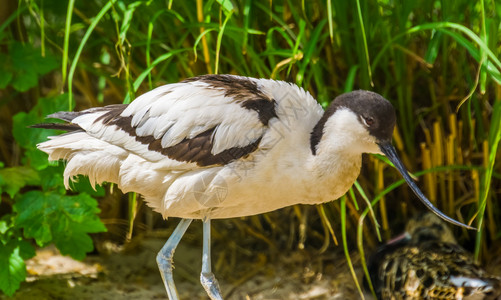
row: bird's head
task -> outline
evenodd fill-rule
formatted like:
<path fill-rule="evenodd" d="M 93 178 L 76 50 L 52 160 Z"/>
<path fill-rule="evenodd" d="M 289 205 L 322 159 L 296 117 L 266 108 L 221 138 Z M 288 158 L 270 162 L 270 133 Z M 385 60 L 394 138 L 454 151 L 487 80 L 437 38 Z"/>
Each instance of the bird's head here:
<path fill-rule="evenodd" d="M 361 149 L 361 152 L 383 154 L 379 146 L 381 144 L 391 144 L 392 136 L 396 121 L 396 117 L 395 110 L 391 103 L 380 95 L 371 91 L 358 90 L 338 96 L 332 103 L 328 110 L 334 110 L 336 115 L 334 118 L 344 123 L 345 130 L 351 134 L 354 138 L 356 147 Z"/>
<path fill-rule="evenodd" d="M 396 121 L 396 115 L 395 110 L 391 103 L 379 94 L 368 91 L 359 90 L 343 94 L 334 99 L 317 126 L 322 126 L 321 130 L 315 127 L 312 137 L 313 144 L 315 131 L 327 131 L 331 129 L 343 132 L 345 140 L 350 140 L 350 144 L 354 152 L 376 153 L 385 155 L 402 175 L 409 186 L 424 205 L 439 217 L 453 224 L 471 229 L 475 228 L 461 223 L 445 215 L 432 204 L 413 181 L 394 148 L 391 143 L 392 139 L 392 135 Z"/>
<path fill-rule="evenodd" d="M 444 222 L 435 215 L 430 212 L 425 212 L 427 213 L 422 213 L 410 219 L 406 225 L 406 232 L 410 235 L 411 243 L 416 245 L 420 244 L 424 242 L 433 241 L 437 241 L 455 244 L 456 241 L 452 232 L 445 222 Z"/>

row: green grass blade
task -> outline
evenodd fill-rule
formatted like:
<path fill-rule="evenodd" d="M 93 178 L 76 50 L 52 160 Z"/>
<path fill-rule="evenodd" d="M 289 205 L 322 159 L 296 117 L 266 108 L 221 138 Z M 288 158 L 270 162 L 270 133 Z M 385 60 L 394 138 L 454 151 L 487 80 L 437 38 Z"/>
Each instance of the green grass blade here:
<path fill-rule="evenodd" d="M 243 12 L 244 18 L 243 27 L 244 31 L 244 35 L 242 41 L 242 51 L 243 53 L 247 53 L 247 48 L 249 33 L 249 29 L 251 5 L 252 4 L 251 0 L 246 0 L 244 6 Z"/>
<path fill-rule="evenodd" d="M 62 63 L 62 70 L 61 68 L 62 76 L 62 87 L 65 84 L 67 76 L 68 58 L 69 44 L 69 40 L 71 29 L 71 21 L 73 13 L 73 9 L 75 0 L 69 0 L 68 3 L 66 18 L 64 34 L 64 43 Z M 70 111 L 72 107 L 71 98 L 71 93 L 70 91 L 69 104 L 69 109 Z"/>
<path fill-rule="evenodd" d="M 217 39 L 216 53 L 215 64 L 215 74 L 218 74 L 219 64 L 219 60 L 221 44 L 222 37 L 223 37 L 226 25 L 231 18 L 231 17 L 233 14 L 233 10 L 231 10 L 226 16 L 226 17 L 219 31 Z M 229 1 L 224 1 L 224 3 L 232 3 Z"/>
<path fill-rule="evenodd" d="M 365 192 L 357 180 L 354 183 L 354 185 L 357 190 L 360 194 L 366 203 L 369 210 L 371 214 L 371 216 L 375 225 L 376 233 L 379 241 L 381 241 L 381 235 L 379 229 L 380 226 L 378 222 L 374 211 L 370 201 L 367 196 Z"/>
<path fill-rule="evenodd" d="M 154 24 L 158 17 L 166 11 L 161 10 L 161 11 L 156 12 L 152 19 L 149 21 L 148 26 L 147 38 L 146 47 L 146 65 L 148 69 L 151 65 L 151 41 L 153 32 Z M 151 73 L 148 73 L 148 80 L 149 88 L 152 89 L 153 87 L 151 75 Z"/>
<path fill-rule="evenodd" d="M 445 33 L 453 38 L 457 42 L 466 49 L 473 58 L 480 63 L 481 61 L 481 55 L 479 49 L 475 48 L 474 44 L 469 41 L 464 37 L 456 32 L 443 28 L 438 30 Z M 488 73 L 492 78 L 494 80 L 499 84 L 501 84 L 501 74 L 500 70 L 496 68 L 490 60 L 486 60 L 484 64 Z"/>
<path fill-rule="evenodd" d="M 334 41 L 334 36 L 333 23 L 332 4 L 332 0 L 327 0 L 327 16 L 329 28 L 329 34 L 331 42 L 332 44 Z"/>
<path fill-rule="evenodd" d="M 132 22 L 132 18 L 137 8 L 143 4 L 143 2 L 141 1 L 137 1 L 127 5 L 127 8 L 124 13 L 122 22 L 119 33 L 119 43 L 122 44 L 125 42 L 127 34 Z"/>
<path fill-rule="evenodd" d="M 481 67 L 480 68 L 480 90 L 481 94 L 485 94 L 486 88 L 486 84 L 487 74 L 485 68 L 486 56 L 485 51 L 481 50 L 481 61 L 483 62 Z M 485 13 L 484 0 L 480 0 L 481 16 L 480 14 L 481 24 L 481 38 L 483 42 L 487 45 L 487 36 L 485 18 Z"/>
<path fill-rule="evenodd" d="M 359 65 L 352 65 L 349 70 L 348 75 L 345 82 L 344 93 L 346 93 L 352 91 L 354 86 L 355 81 L 357 72 L 359 68 Z"/>
<path fill-rule="evenodd" d="M 344 252 L 350 272 L 353 278 L 354 282 L 361 297 L 361 299 L 365 299 L 361 288 L 356 275 L 350 255 L 347 242 L 346 222 L 346 196 L 344 196 L 339 199 L 340 200 L 341 210 L 341 230 L 342 234 L 343 248 Z"/>
<path fill-rule="evenodd" d="M 367 45 L 367 41 L 364 24 L 361 10 L 360 1 L 361 0 L 356 0 L 357 8 L 357 14 L 362 37 L 364 46 L 365 59 L 367 64 L 367 70 L 368 76 L 371 86 L 375 86 L 372 80 L 372 75 L 371 66 L 368 47 Z"/>
<path fill-rule="evenodd" d="M 491 51 L 486 43 L 477 35 L 473 31 L 466 27 L 460 24 L 449 22 L 438 22 L 434 23 L 429 23 L 415 26 L 402 33 L 398 34 L 389 41 L 385 45 L 376 56 L 373 62 L 372 67 L 372 71 L 376 68 L 384 53 L 392 44 L 401 38 L 405 36 L 413 34 L 421 31 L 448 28 L 457 30 L 463 33 L 477 44 L 481 50 L 485 52 L 487 56 L 498 70 L 501 70 L 501 63 L 495 54 Z"/>
<path fill-rule="evenodd" d="M 427 63 L 432 64 L 434 64 L 439 52 L 441 43 L 442 41 L 442 32 L 436 31 L 432 31 L 432 36 L 426 52 L 425 55 L 424 59 Z"/>
<path fill-rule="evenodd" d="M 197 61 L 198 57 L 197 47 L 200 42 L 204 36 L 208 33 L 212 31 L 216 31 L 216 29 L 214 28 L 205 29 L 205 30 L 199 34 L 194 43 L 193 48 L 194 56 L 194 60 Z"/>
<path fill-rule="evenodd" d="M 103 7 L 92 21 L 84 35 L 80 43 L 71 65 L 70 70 L 68 74 L 68 82 L 69 106 L 71 111 L 73 97 L 72 92 L 72 86 L 73 76 L 75 71 L 81 54 L 85 45 L 96 26 L 107 12 L 117 0 L 109 0 Z M 64 68 L 64 62 L 63 64 L 63 70 Z M 66 43 L 65 46 L 66 48 Z"/>
<path fill-rule="evenodd" d="M 322 20 L 316 27 L 305 44 L 304 52 L 300 67 L 296 78 L 299 85 L 301 85 L 304 79 L 305 74 L 307 69 L 310 65 L 311 60 L 315 51 L 323 48 L 319 44 L 323 40 L 325 40 L 321 38 L 322 31 L 326 23 L 326 20 Z M 296 53 L 293 54 L 296 55 Z"/>
<path fill-rule="evenodd" d="M 377 299 L 376 293 L 373 286 L 369 273 L 365 256 L 365 253 L 363 243 L 363 222 L 365 218 L 366 214 L 359 218 L 359 220 L 357 228 L 357 246 L 359 253 L 361 261 L 362 268 L 368 284 L 372 295 L 373 295 L 374 299 Z"/>
<path fill-rule="evenodd" d="M 475 258 L 478 259 L 480 252 L 481 242 L 481 238 L 483 230 L 484 215 L 486 207 L 488 194 L 491 188 L 491 183 L 498 146 L 501 139 L 501 101 L 497 100 L 494 105 L 489 133 L 489 149 L 488 166 L 484 173 L 482 180 L 482 184 L 480 192 L 480 201 L 478 211 L 477 224 L 478 231 L 477 231 L 475 247 Z"/>
<path fill-rule="evenodd" d="M 183 49 L 178 49 L 164 54 L 155 59 L 149 68 L 148 68 L 141 73 L 134 82 L 133 85 L 133 92 L 136 92 L 139 87 L 144 80 L 154 67 L 160 63 L 176 55 L 186 51 L 190 50 L 186 48 Z M 127 104 L 131 102 L 132 100 L 129 95 L 130 94 L 127 94 L 123 102 L 123 103 Z"/>

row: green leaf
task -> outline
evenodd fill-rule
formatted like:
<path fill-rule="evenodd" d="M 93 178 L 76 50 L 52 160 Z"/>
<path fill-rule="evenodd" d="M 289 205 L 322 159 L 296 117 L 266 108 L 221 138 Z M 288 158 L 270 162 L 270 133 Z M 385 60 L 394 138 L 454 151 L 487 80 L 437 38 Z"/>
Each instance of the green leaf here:
<path fill-rule="evenodd" d="M 101 197 L 105 195 L 105 191 L 103 187 L 100 185 L 96 185 L 94 190 L 92 187 L 89 180 L 88 176 L 79 175 L 76 179 L 75 181 L 71 181 L 70 184 L 71 190 L 76 192 L 85 193 L 90 195 L 94 197 Z M 61 178 L 61 183 L 63 180 L 61 176 Z"/>
<path fill-rule="evenodd" d="M 10 227 L 9 228 L 9 223 L 3 218 L 1 219 L 0 220 L 0 236 L 4 235 Z"/>
<path fill-rule="evenodd" d="M 10 43 L 9 52 L 9 61 L 6 60 L 7 65 L 11 65 L 11 71 L 13 74 L 13 78 L 11 83 L 14 88 L 19 91 L 24 92 L 38 84 L 38 77 L 47 73 L 56 68 L 59 64 L 56 58 L 48 53 L 45 57 L 41 55 L 41 50 L 33 47 L 29 44 L 24 44 L 17 42 Z"/>
<path fill-rule="evenodd" d="M 38 77 L 36 73 L 33 69 L 20 69 L 15 73 L 11 84 L 17 90 L 21 92 L 24 92 L 37 85 L 38 83 Z"/>
<path fill-rule="evenodd" d="M 58 66 L 57 60 L 52 56 L 47 53 L 45 57 L 41 55 L 41 50 L 33 47 L 29 44 L 24 44 L 17 42 L 11 43 L 10 52 L 13 66 L 15 70 L 25 70 L 29 69 L 33 70 L 37 74 L 43 75 L 47 73 L 54 69 Z"/>
<path fill-rule="evenodd" d="M 64 180 L 63 177 L 64 167 L 63 163 L 59 163 L 55 166 L 49 165 L 50 166 L 39 171 L 39 174 L 41 178 L 41 184 L 43 191 L 47 191 L 59 188 L 59 193 L 64 194 L 66 189 L 63 184 Z"/>
<path fill-rule="evenodd" d="M 431 39 L 429 44 L 424 58 L 426 62 L 430 64 L 434 64 L 438 55 L 440 48 L 441 43 L 442 41 L 442 37 L 443 33 L 441 32 L 434 31 L 433 30 Z"/>
<path fill-rule="evenodd" d="M 36 185 L 40 184 L 40 178 L 37 172 L 31 168 L 26 166 L 19 166 L 15 167 L 0 169 L 0 191 L 6 191 L 12 199 L 20 189 L 26 185 Z"/>
<path fill-rule="evenodd" d="M 48 165 L 47 154 L 44 153 L 36 148 L 37 144 L 47 140 L 48 136 L 56 135 L 59 131 L 36 128 L 31 128 L 28 126 L 44 122 L 47 115 L 59 111 L 66 110 L 68 103 L 68 94 L 62 94 L 55 97 L 47 98 L 40 98 L 35 106 L 29 113 L 21 112 L 17 114 L 13 117 L 13 134 L 17 143 L 26 150 L 25 155 L 30 165 L 37 170 L 45 169 Z"/>
<path fill-rule="evenodd" d="M 16 226 L 23 229 L 26 238 L 34 238 L 38 245 L 43 246 L 51 242 L 55 244 L 63 255 L 69 255 L 74 258 L 80 260 L 84 258 L 86 253 L 93 250 L 93 245 L 88 233 L 93 233 L 106 231 L 106 229 L 99 219 L 97 215 L 100 211 L 97 206 L 96 200 L 86 194 L 81 194 L 73 196 L 61 195 L 59 193 L 51 192 L 30 191 L 19 197 L 14 206 L 14 210 L 19 214 L 16 222 Z"/>
<path fill-rule="evenodd" d="M 9 59 L 5 54 L 1 53 L 0 54 L 0 61 L 5 63 L 0 64 L 0 89 L 4 89 L 11 81 L 13 76 L 12 72 L 8 69 L 8 65 L 6 63 Z"/>
<path fill-rule="evenodd" d="M 12 296 L 17 289 L 19 289 L 20 283 L 25 280 L 26 276 L 26 267 L 23 258 L 20 253 L 21 252 L 20 247 L 19 241 L 11 240 L 7 245 L 1 245 L 0 250 L 0 265 L 2 266 L 0 269 L 0 288 L 7 296 Z"/>
<path fill-rule="evenodd" d="M 6 87 L 11 81 L 13 77 L 13 74 L 7 71 L 0 70 L 0 89 L 5 89 Z"/>
<path fill-rule="evenodd" d="M 33 247 L 31 243 L 25 240 L 23 240 L 19 239 L 19 253 L 21 257 L 25 260 L 29 259 L 35 256 L 36 254 L 35 248 Z"/>
<path fill-rule="evenodd" d="M 227 15 L 232 12 L 234 8 L 232 2 L 229 0 L 216 0 L 221 6 L 222 7 L 225 14 Z"/>

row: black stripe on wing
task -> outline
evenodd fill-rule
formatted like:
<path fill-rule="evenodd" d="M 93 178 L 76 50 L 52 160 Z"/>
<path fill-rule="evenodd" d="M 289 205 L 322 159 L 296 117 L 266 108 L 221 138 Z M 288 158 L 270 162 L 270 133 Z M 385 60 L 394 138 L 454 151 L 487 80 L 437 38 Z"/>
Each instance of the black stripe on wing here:
<path fill-rule="evenodd" d="M 131 126 L 132 116 L 124 117 L 120 116 L 126 105 L 121 106 L 123 107 L 116 106 L 98 118 L 95 122 L 101 121 L 107 125 L 114 125 L 127 133 L 137 141 L 148 146 L 148 150 L 158 152 L 174 160 L 186 162 L 195 163 L 199 166 L 224 165 L 229 163 L 237 159 L 247 156 L 256 150 L 262 138 L 260 138 L 243 147 L 233 147 L 225 150 L 217 154 L 212 154 L 211 151 L 213 147 L 212 138 L 215 128 L 212 128 L 192 138 L 186 138 L 174 146 L 168 147 L 162 147 L 161 142 L 162 138 L 157 139 L 152 136 L 138 136 L 135 129 Z"/>
<path fill-rule="evenodd" d="M 52 129 L 58 130 L 69 131 L 81 131 L 82 129 L 81 127 L 76 124 L 66 123 L 43 123 L 39 124 L 35 124 L 30 126 L 32 128 Z"/>
<path fill-rule="evenodd" d="M 249 78 L 239 76 L 227 75 L 204 75 L 191 78 L 182 81 L 187 83 L 194 82 L 202 82 L 206 83 L 208 89 L 218 89 L 224 91 L 224 95 L 227 97 L 231 97 L 245 109 L 257 111 L 259 119 L 263 125 L 267 126 L 270 119 L 277 118 L 276 110 L 275 112 L 276 101 L 261 91 L 255 81 Z"/>
<path fill-rule="evenodd" d="M 70 132 L 83 130 L 78 124 L 71 123 L 76 117 L 87 114 L 96 112 L 107 111 L 107 112 L 114 111 L 119 111 L 120 113 L 124 110 L 127 105 L 121 104 L 116 104 L 103 107 L 98 107 L 92 108 L 82 111 L 74 112 L 62 111 L 51 114 L 46 117 L 49 118 L 63 120 L 69 123 L 44 123 L 31 125 L 30 127 L 34 128 L 53 129 L 66 131 Z M 101 116 L 98 120 L 102 117 Z"/>

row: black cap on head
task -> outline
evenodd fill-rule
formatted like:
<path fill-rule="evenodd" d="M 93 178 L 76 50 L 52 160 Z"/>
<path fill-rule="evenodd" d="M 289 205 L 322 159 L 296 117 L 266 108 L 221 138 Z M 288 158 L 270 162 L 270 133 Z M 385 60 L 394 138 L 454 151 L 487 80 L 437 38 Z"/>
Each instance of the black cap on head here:
<path fill-rule="evenodd" d="M 393 131 L 396 121 L 396 115 L 395 110 L 391 103 L 379 94 L 370 91 L 360 90 L 359 90 L 343 94 L 334 99 L 332 104 L 337 110 L 341 107 L 346 107 L 358 115 L 362 124 L 369 122 L 372 123 L 367 127 L 370 134 L 380 141 L 391 141 Z"/>

